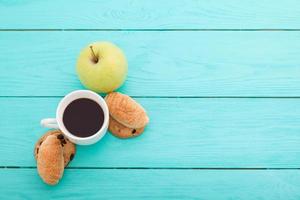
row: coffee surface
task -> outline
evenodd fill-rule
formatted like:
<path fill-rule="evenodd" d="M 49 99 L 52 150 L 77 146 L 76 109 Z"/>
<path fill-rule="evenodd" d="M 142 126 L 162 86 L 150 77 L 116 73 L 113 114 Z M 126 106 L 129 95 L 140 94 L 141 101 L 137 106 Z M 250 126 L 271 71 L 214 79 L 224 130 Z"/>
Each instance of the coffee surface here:
<path fill-rule="evenodd" d="M 72 134 L 78 137 L 88 137 L 93 135 L 98 132 L 101 128 L 104 122 L 104 113 L 102 109 L 99 104 L 94 101 L 90 99 L 85 98 L 81 98 L 71 102 L 66 108 L 63 114 L 63 122 L 66 129 Z"/>

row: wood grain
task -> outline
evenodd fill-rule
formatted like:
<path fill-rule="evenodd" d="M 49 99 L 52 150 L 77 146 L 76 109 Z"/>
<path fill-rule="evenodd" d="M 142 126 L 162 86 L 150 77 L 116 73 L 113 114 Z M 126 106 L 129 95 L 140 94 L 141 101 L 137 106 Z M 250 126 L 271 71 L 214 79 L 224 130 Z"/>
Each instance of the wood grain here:
<path fill-rule="evenodd" d="M 150 117 L 150 123 L 142 136 L 134 139 L 122 140 L 108 134 L 99 143 L 89 146 L 79 146 L 76 156 L 70 166 L 75 167 L 150 167 L 209 168 L 298 168 L 300 164 L 300 139 L 299 128 L 300 120 L 299 99 L 223 99 L 157 98 L 139 98 L 135 99 L 142 104 L 148 112 Z M 42 118 L 53 117 L 60 98 L 0 98 L 1 111 L 0 116 L 0 125 L 1 129 L 0 140 L 0 166 L 35 166 L 33 155 L 34 142 L 47 130 L 40 127 L 39 123 Z"/>
<path fill-rule="evenodd" d="M 50 0 L 37 1 L 31 0 L 0 0 L 0 199 L 127 199 L 201 199 L 300 200 L 300 136 L 299 132 L 300 116 L 299 102 L 300 92 L 300 42 L 300 5 L 298 0 L 272 1 L 231 0 L 219 1 L 175 0 L 171 1 L 119 0 L 102 1 Z M 47 130 L 39 126 L 40 119 L 53 116 L 60 97 L 74 90 L 83 88 L 76 76 L 75 65 L 80 49 L 92 41 L 106 40 L 114 42 L 124 50 L 129 62 L 129 73 L 127 81 L 120 91 L 135 97 L 149 111 L 150 123 L 143 135 L 132 140 L 121 140 L 108 134 L 97 144 L 90 146 L 78 146 L 76 155 L 58 186 L 50 187 L 43 184 L 36 172 L 33 151 L 35 141 Z"/>
<path fill-rule="evenodd" d="M 70 199 L 74 200 L 85 199 L 113 199 L 183 199 L 204 199 L 227 200 L 237 199 L 242 200 L 287 200 L 298 200 L 300 197 L 300 170 L 267 170 L 257 171 L 239 170 L 235 171 L 225 170 L 95 170 L 91 169 L 81 170 L 73 169 L 66 170 L 63 178 L 59 185 L 53 187 L 43 184 L 37 174 L 35 169 L 0 169 L 0 199 L 41 199 Z"/>
<path fill-rule="evenodd" d="M 16 1 L 6 0 L 0 0 L 0 28 L 3 29 L 99 29 L 268 29 L 275 29 L 300 28 L 300 6 L 297 0 L 274 1 L 270 0 L 266 0 L 253 3 L 253 1 L 249 0 L 237 1 L 239 0 L 227 0 L 221 1 L 217 0 L 209 1 L 181 0 L 165 1 L 153 0 L 155 1 L 125 0 L 95 1 L 91 0 L 85 1 L 64 0 L 66 1 L 52 0 L 35 1 L 33 0 L 20 0 Z"/>
<path fill-rule="evenodd" d="M 71 91 L 83 88 L 79 81 L 75 72 L 76 59 L 82 47 L 93 41 L 106 40 L 114 42 L 124 50 L 128 58 L 129 66 L 129 72 L 127 80 L 120 91 L 133 96 L 241 96 L 300 96 L 300 72 L 299 68 L 300 58 L 300 32 L 169 32 L 79 32 L 0 32 L 0 96 L 62 96 Z"/>

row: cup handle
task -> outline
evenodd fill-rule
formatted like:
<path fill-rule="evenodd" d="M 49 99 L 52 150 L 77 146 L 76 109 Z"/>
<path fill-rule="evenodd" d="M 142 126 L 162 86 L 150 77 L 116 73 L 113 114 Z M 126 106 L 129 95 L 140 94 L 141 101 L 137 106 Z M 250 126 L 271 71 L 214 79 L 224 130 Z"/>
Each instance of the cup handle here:
<path fill-rule="evenodd" d="M 59 129 L 57 122 L 58 121 L 54 118 L 45 118 L 47 119 L 42 119 L 40 123 L 41 125 L 41 126 L 49 128 Z"/>

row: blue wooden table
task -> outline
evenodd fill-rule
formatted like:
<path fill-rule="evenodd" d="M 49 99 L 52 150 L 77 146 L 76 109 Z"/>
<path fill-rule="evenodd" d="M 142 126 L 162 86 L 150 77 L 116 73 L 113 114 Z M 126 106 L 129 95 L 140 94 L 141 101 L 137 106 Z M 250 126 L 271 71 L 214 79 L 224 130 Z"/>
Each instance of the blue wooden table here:
<path fill-rule="evenodd" d="M 182 199 L 253 199 L 278 200 L 300 199 L 300 2 L 296 0 L 275 1 L 271 0 L 256 1 L 248 0 L 213 0 L 209 1 L 187 0 L 158 1 L 124 0 L 97 1 L 57 0 L 0 0 L 0 199 Z M 130 95 L 142 104 L 148 111 L 151 121 L 144 134 L 136 139 L 120 140 L 109 134 L 97 144 L 85 147 L 78 146 L 75 158 L 67 169 L 59 185 L 53 187 L 45 185 L 38 176 L 33 155 L 34 142 L 47 130 L 39 126 L 40 119 L 53 116 L 59 100 L 67 93 L 84 87 L 80 84 L 75 71 L 75 63 L 81 49 L 90 42 L 102 40 L 112 41 L 122 48 L 128 57 L 129 71 L 127 80 L 119 91 Z"/>

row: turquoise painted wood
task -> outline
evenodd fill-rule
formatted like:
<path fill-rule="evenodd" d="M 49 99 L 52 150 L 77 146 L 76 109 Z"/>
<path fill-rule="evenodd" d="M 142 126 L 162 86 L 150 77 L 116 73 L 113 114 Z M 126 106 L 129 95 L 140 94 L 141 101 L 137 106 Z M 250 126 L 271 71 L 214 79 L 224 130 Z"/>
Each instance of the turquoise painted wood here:
<path fill-rule="evenodd" d="M 300 164 L 300 152 L 299 143 L 300 139 L 299 128 L 300 120 L 299 99 L 198 99 L 140 98 L 136 98 L 148 110 L 151 121 L 143 136 L 130 140 L 120 140 L 109 134 L 97 144 L 87 147 L 78 147 L 78 151 L 74 160 L 70 166 L 75 167 L 155 167 L 174 168 L 178 167 L 185 168 L 275 168 L 298 168 Z M 56 106 L 60 98 L 0 98 L 0 105 L 4 105 L 0 113 L 0 119 L 6 119 L 0 122 L 0 126 L 3 133 L 0 142 L 0 166 L 36 166 L 32 155 L 34 143 L 46 129 L 40 128 L 39 123 L 40 119 L 54 116 Z"/>
<path fill-rule="evenodd" d="M 74 169 L 65 171 L 64 178 L 60 184 L 54 187 L 47 186 L 41 182 L 36 173 L 35 169 L 6 169 L 0 171 L 0 179 L 5 181 L 0 181 L 0 199 L 8 199 L 40 199 L 41 197 L 51 199 L 77 200 L 82 199 L 182 199 L 186 200 L 193 199 L 213 199 L 220 200 L 229 199 L 252 200 L 298 200 L 300 197 L 300 170 L 254 170 L 250 171 L 240 170 L 140 170 L 120 170 L 86 169 L 82 170 Z"/>
<path fill-rule="evenodd" d="M 298 0 L 287 0 L 283 1 L 265 0 L 253 3 L 251 0 L 222 0 L 203 1 L 193 0 L 154 1 L 126 0 L 95 1 L 89 0 L 84 1 L 64 0 L 66 1 L 54 0 L 32 1 L 26 0 L 0 0 L 0 29 L 30 29 L 32 28 L 43 29 L 111 29 L 176 29 L 181 28 L 211 29 L 284 29 L 288 28 L 295 29 L 300 29 L 300 6 Z"/>
<path fill-rule="evenodd" d="M 117 0 L 106 1 L 52 0 L 35 1 L 31 0 L 0 0 L 0 199 L 210 199 L 237 199 L 300 200 L 300 108 L 300 19 L 300 3 L 296 0 L 275 1 L 267 0 L 254 2 L 250 0 L 203 1 L 191 0 L 157 1 Z M 77 148 L 77 153 L 58 186 L 52 187 L 44 185 L 37 174 L 33 153 L 34 143 L 45 130 L 39 126 L 40 118 L 53 117 L 58 100 L 70 91 L 83 88 L 77 78 L 75 71 L 76 58 L 81 48 L 92 41 L 107 40 L 114 42 L 124 50 L 129 62 L 129 72 L 127 81 L 119 91 L 133 96 L 148 110 L 151 122 L 142 136 L 131 140 L 120 140 L 107 133 L 102 141 L 92 146 Z"/>
<path fill-rule="evenodd" d="M 75 70 L 76 60 L 81 48 L 93 41 L 102 40 L 108 40 L 117 43 L 125 52 L 128 58 L 129 66 L 128 79 L 120 91 L 132 96 L 202 96 L 241 96 L 245 97 L 252 96 L 295 96 L 300 97 L 300 72 L 299 68 L 300 58 L 300 32 L 276 32 L 272 31 L 260 32 L 184 32 L 180 31 L 174 32 L 75 32 L 35 32 L 0 32 L 0 58 L 1 62 L 0 75 L 0 96 L 62 96 L 73 90 L 83 88 L 78 79 Z"/>

